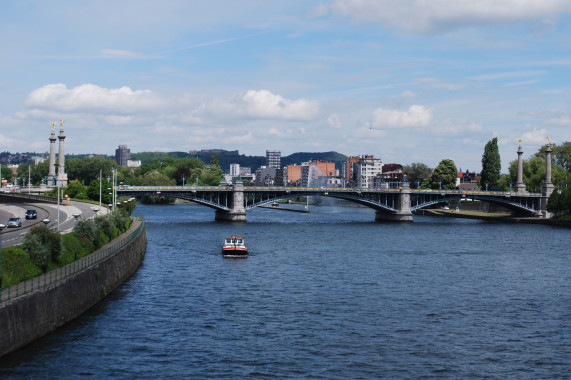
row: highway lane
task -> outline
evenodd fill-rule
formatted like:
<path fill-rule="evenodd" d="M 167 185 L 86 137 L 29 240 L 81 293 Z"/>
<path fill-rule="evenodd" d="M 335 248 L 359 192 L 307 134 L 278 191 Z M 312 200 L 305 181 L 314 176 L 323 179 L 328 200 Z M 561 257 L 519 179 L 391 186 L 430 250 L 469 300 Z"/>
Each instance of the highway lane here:
<path fill-rule="evenodd" d="M 8 204 L 4 203 L 0 204 L 0 223 L 6 224 L 9 218 L 14 216 L 22 218 L 22 227 L 18 228 L 5 228 L 2 232 L 2 247 L 6 247 L 21 244 L 24 236 L 30 228 L 40 223 L 44 219 L 48 217 L 51 221 L 49 225 L 52 229 L 58 228 L 58 219 L 60 233 L 67 233 L 72 231 L 75 223 L 74 213 L 79 213 L 81 219 L 86 219 L 93 218 L 96 214 L 94 209 L 98 208 L 98 205 L 72 201 L 70 205 L 60 205 L 58 214 L 58 206 L 56 205 L 41 203 L 19 204 Z M 25 213 L 27 209 L 36 209 L 38 214 L 37 219 L 25 220 Z M 106 215 L 107 209 L 103 206 L 97 215 Z"/>

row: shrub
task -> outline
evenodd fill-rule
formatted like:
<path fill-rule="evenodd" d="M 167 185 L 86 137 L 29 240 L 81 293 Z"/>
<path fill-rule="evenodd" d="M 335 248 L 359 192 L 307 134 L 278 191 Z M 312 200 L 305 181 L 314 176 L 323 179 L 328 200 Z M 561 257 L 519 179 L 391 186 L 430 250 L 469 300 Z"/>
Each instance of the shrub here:
<path fill-rule="evenodd" d="M 20 247 L 11 247 L 2 249 L 2 286 L 9 286 L 33 277 L 40 275 L 42 272 L 41 266 L 36 265 L 31 259 L 29 253 Z M 42 256 L 42 263 L 43 261 L 43 254 Z"/>

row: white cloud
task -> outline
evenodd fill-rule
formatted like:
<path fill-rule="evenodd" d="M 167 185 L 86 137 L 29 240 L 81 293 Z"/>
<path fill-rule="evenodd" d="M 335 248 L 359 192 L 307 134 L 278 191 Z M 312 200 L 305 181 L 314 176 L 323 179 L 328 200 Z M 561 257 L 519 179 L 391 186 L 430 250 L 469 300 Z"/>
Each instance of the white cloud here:
<path fill-rule="evenodd" d="M 373 119 L 372 126 L 382 128 L 403 127 L 425 127 L 431 124 L 433 110 L 420 105 L 413 105 L 406 111 L 379 108 L 373 111 Z"/>
<path fill-rule="evenodd" d="M 477 25 L 485 25 L 524 21 L 537 21 L 545 24 L 547 19 L 557 17 L 560 13 L 567 12 L 571 9 L 571 3 L 567 0 L 490 0 L 468 1 L 446 0 L 401 0 L 397 1 L 389 0 L 336 0 L 327 5 L 320 5 L 311 12 L 309 16 L 322 16 L 330 13 L 337 18 L 351 18 L 353 22 L 365 23 L 376 22 L 389 27 L 394 27 L 414 32 L 436 32 Z M 554 23 L 550 19 L 548 24 Z"/>
<path fill-rule="evenodd" d="M 331 114 L 328 118 L 327 120 L 327 124 L 331 127 L 335 129 L 342 129 L 342 124 L 340 119 L 338 115 L 336 114 Z"/>
<path fill-rule="evenodd" d="M 237 117 L 259 119 L 292 120 L 311 120 L 315 118 L 319 112 L 319 103 L 305 99 L 291 100 L 266 90 L 250 90 L 235 97 L 233 101 L 229 103 L 216 103 L 210 106 L 210 112 L 229 117 Z"/>
<path fill-rule="evenodd" d="M 151 90 L 138 90 L 134 91 L 129 87 L 125 86 L 120 88 L 112 89 L 103 88 L 93 84 L 83 84 L 70 89 L 64 84 L 49 84 L 33 91 L 28 97 L 25 104 L 30 108 L 49 109 L 47 110 L 70 112 L 104 112 L 120 114 L 125 114 L 135 112 L 144 112 L 159 109 L 163 103 Z"/>
<path fill-rule="evenodd" d="M 527 132 L 523 134 L 522 139 L 522 144 L 530 143 L 541 144 L 547 143 L 548 130 L 547 132 L 547 130 L 543 128 L 539 129 L 540 128 L 535 128 L 531 131 Z"/>

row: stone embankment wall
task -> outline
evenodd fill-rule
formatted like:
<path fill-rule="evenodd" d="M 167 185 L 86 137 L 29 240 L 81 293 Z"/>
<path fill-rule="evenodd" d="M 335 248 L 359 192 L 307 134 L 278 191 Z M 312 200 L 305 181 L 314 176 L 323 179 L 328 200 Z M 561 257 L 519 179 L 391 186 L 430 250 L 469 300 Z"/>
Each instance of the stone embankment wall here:
<path fill-rule="evenodd" d="M 0 304 L 0 357 L 17 349 L 47 334 L 80 315 L 103 299 L 108 294 L 128 279 L 139 267 L 143 261 L 146 249 L 146 233 L 145 228 L 139 228 L 142 221 L 135 221 L 129 230 L 118 239 L 132 239 L 132 241 L 104 259 L 78 272 L 59 281 L 7 301 Z M 84 256 L 81 260 L 89 258 Z"/>

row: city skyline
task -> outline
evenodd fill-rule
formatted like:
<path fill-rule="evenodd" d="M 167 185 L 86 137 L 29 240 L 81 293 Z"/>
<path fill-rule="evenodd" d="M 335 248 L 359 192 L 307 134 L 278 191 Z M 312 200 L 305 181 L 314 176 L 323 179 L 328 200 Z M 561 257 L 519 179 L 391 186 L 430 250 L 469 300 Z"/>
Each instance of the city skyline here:
<path fill-rule="evenodd" d="M 569 43 L 571 1 L 558 0 L 498 2 L 483 0 L 468 4 L 443 0 L 424 2 L 412 0 L 399 2 L 363 0 L 244 2 L 217 1 L 197 4 L 184 1 L 166 1 L 70 3 L 66 2 L 26 3 L 8 0 L 0 5 L 6 21 L 0 26 L 3 51 L 0 97 L 0 150 L 13 152 L 48 151 L 51 123 L 66 119 L 66 153 L 113 154 L 115 147 L 125 143 L 134 151 L 183 151 L 214 148 L 238 150 L 245 155 L 263 156 L 266 150 L 280 150 L 284 156 L 297 152 L 337 151 L 349 156 L 372 154 L 386 162 L 422 162 L 434 168 L 443 158 L 453 159 L 459 169 L 479 171 L 485 143 L 497 136 L 504 173 L 516 154 L 520 137 L 526 159 L 550 139 L 557 144 L 571 140 L 571 47 Z"/>

